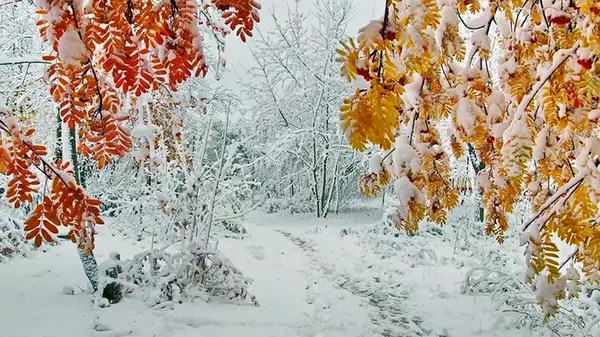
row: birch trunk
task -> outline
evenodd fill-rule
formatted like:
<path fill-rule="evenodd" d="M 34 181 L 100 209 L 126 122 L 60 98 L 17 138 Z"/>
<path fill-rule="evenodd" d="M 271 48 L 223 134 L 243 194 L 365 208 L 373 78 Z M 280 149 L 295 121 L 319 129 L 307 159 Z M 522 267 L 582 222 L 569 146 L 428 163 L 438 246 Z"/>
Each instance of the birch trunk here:
<path fill-rule="evenodd" d="M 62 153 L 62 160 L 71 162 L 73 167 L 74 177 L 77 184 L 80 183 L 79 171 L 76 148 L 76 134 L 74 129 L 69 129 L 65 123 L 61 121 L 60 129 Z M 89 255 L 85 255 L 84 250 L 81 248 L 77 247 L 77 252 L 83 267 L 84 272 L 89 281 L 94 291 L 98 291 L 98 265 L 92 250 Z"/>

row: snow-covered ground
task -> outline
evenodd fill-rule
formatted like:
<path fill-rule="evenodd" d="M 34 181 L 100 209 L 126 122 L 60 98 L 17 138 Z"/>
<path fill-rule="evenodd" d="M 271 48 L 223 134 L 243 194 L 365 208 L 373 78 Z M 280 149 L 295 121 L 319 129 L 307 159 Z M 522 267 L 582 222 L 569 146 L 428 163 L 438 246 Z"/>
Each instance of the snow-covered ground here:
<path fill-rule="evenodd" d="M 479 264 L 484 256 L 472 252 L 456 250 L 453 242 L 433 231 L 429 234 L 383 238 L 379 235 L 365 235 L 370 225 L 382 217 L 377 211 L 363 211 L 332 219 L 316 220 L 308 216 L 252 215 L 245 225 L 250 235 L 244 239 L 222 239 L 218 248 L 254 281 L 250 289 L 257 296 L 260 306 L 200 301 L 177 305 L 173 309 L 153 310 L 132 297 L 105 309 L 93 305 L 90 294 L 81 293 L 86 283 L 74 246 L 66 242 L 28 258 L 14 259 L 0 267 L 0 337 L 140 336 L 144 337 L 249 336 L 253 337 L 282 336 L 330 337 L 375 336 L 445 336 L 450 337 L 491 336 L 551 336 L 548 330 L 540 329 L 535 332 L 515 328 L 514 319 L 497 310 L 488 296 L 462 294 L 466 272 Z M 98 236 L 96 254 L 99 261 L 107 260 L 110 252 L 117 251 L 126 259 L 147 248 L 146 244 L 115 236 L 109 228 L 103 228 Z M 76 288 L 75 295 L 63 294 L 64 285 Z"/>

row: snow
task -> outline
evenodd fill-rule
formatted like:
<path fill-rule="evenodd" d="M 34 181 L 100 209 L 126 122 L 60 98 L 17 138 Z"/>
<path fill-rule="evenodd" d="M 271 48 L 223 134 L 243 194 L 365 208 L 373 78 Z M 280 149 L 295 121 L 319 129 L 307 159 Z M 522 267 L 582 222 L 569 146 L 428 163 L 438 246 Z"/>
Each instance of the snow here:
<path fill-rule="evenodd" d="M 14 260 L 9 264 L 0 265 L 0 297 L 7 303 L 24 303 L 23 307 L 4 306 L 0 309 L 3 325 L 3 335 L 14 337 L 37 336 L 88 336 L 99 322 L 113 334 L 133 336 L 233 336 L 237 335 L 258 336 L 316 336 L 320 333 L 326 336 L 370 336 L 371 326 L 367 310 L 359 304 L 361 299 L 340 289 L 322 272 L 313 271 L 310 259 L 280 233 L 263 227 L 247 225 L 253 236 L 247 240 L 222 240 L 219 246 L 254 282 L 253 290 L 261 303 L 260 307 L 222 303 L 205 303 L 201 301 L 179 305 L 170 310 L 152 310 L 140 301 L 133 298 L 127 298 L 120 303 L 104 309 L 94 306 L 90 301 L 90 297 L 79 290 L 75 292 L 75 296 L 66 296 L 60 291 L 65 282 L 74 282 L 76 286 L 64 285 L 77 289 L 85 289 L 86 279 L 82 272 L 73 245 L 69 242 L 64 242 L 46 254 L 39 254 L 33 259 Z M 100 260 L 109 259 L 109 252 L 120 251 L 122 258 L 130 258 L 136 253 L 144 250 L 144 244 L 116 238 L 104 227 L 97 237 L 96 257 Z M 49 302 L 56 306 L 51 311 L 45 310 Z M 40 324 L 22 324 L 27 320 L 33 320 Z M 110 261 L 105 267 L 109 267 L 114 263 Z M 63 329 L 68 324 L 69 330 Z"/>
<path fill-rule="evenodd" d="M 374 173 L 378 173 L 381 171 L 381 167 L 383 159 L 383 157 L 378 153 L 372 155 L 369 159 L 369 164 L 370 172 Z"/>
<path fill-rule="evenodd" d="M 468 97 L 460 97 L 459 101 L 456 114 L 457 120 L 458 125 L 464 129 L 466 134 L 470 136 L 473 134 L 475 126 L 475 118 L 472 107 L 472 104 Z"/>
<path fill-rule="evenodd" d="M 548 273 L 540 273 L 536 278 L 534 285 L 536 289 L 536 299 L 540 304 L 541 302 L 544 312 L 555 312 L 554 308 L 558 305 L 558 301 L 556 299 L 557 295 L 560 291 L 566 287 L 566 277 L 561 277 L 556 280 L 551 284 L 548 280 Z"/>
<path fill-rule="evenodd" d="M 159 127 L 153 124 L 147 124 L 141 123 L 134 127 L 131 131 L 131 135 L 133 138 L 140 139 L 150 142 L 154 140 L 160 133 L 161 131 Z"/>
<path fill-rule="evenodd" d="M 66 295 L 73 295 L 75 292 L 74 288 L 72 286 L 64 285 L 62 289 L 62 293 Z"/>
<path fill-rule="evenodd" d="M 397 137 L 394 145 L 395 149 L 392 154 L 394 171 L 397 176 L 404 176 L 411 172 L 415 173 L 420 171 L 422 163 L 419 155 L 415 149 L 410 145 L 406 141 L 403 137 Z"/>
<path fill-rule="evenodd" d="M 4 57 L 0 58 L 0 65 L 24 64 L 31 63 L 47 64 L 51 62 L 43 60 L 40 56 L 34 55 L 28 55 L 30 56 L 16 57 Z"/>
<path fill-rule="evenodd" d="M 407 106 L 412 107 L 418 106 L 422 102 L 421 91 L 423 84 L 423 78 L 418 74 L 413 76 L 413 81 L 404 86 L 404 93 L 402 93 L 401 97 L 403 101 Z"/>
<path fill-rule="evenodd" d="M 506 80 L 507 79 L 509 75 L 513 74 L 517 69 L 517 64 L 515 59 L 514 56 L 509 58 L 509 59 L 505 61 L 500 63 L 499 68 L 499 74 L 501 78 Z"/>
<path fill-rule="evenodd" d="M 445 4 L 442 8 L 441 13 L 441 18 L 439 27 L 435 35 L 436 44 L 441 46 L 443 38 L 445 32 L 448 26 L 455 26 L 459 24 L 459 19 L 454 8 L 450 6 Z"/>
<path fill-rule="evenodd" d="M 408 218 L 408 209 L 409 203 L 418 195 L 419 191 L 415 185 L 410 181 L 408 177 L 404 176 L 395 181 L 394 185 L 394 189 L 400 204 L 399 210 L 402 217 L 404 219 Z"/>
<path fill-rule="evenodd" d="M 544 127 L 538 134 L 535 139 L 535 141 L 533 149 L 533 158 L 537 160 L 541 160 L 542 159 L 544 155 L 548 137 L 549 129 L 548 127 Z"/>
<path fill-rule="evenodd" d="M 492 132 L 492 135 L 494 138 L 501 139 L 505 130 L 508 128 L 509 124 L 505 122 L 500 122 L 502 123 L 497 123 L 493 124 L 491 128 Z"/>
<path fill-rule="evenodd" d="M 590 59 L 593 57 L 592 52 L 593 51 L 589 48 L 586 48 L 582 47 L 577 50 L 577 55 L 579 59 Z"/>
<path fill-rule="evenodd" d="M 381 36 L 381 30 L 383 26 L 383 22 L 380 20 L 373 20 L 358 31 L 359 33 L 357 39 L 360 47 L 368 46 L 383 45 L 383 40 Z"/>
<path fill-rule="evenodd" d="M 366 90 L 370 88 L 371 87 L 371 83 L 362 76 L 356 76 L 356 78 L 352 81 L 352 85 L 353 89 Z"/>
<path fill-rule="evenodd" d="M 499 29 L 500 33 L 503 37 L 508 37 L 511 32 L 511 22 L 507 19 L 505 14 L 504 11 L 497 11 L 495 14 L 494 19 Z"/>
<path fill-rule="evenodd" d="M 483 29 L 482 29 L 475 32 L 474 32 L 471 38 L 471 43 L 475 46 L 487 51 L 489 51 L 491 47 L 491 40 L 489 36 L 485 30 Z"/>
<path fill-rule="evenodd" d="M 600 117 L 600 109 L 593 109 L 588 113 L 588 117 L 590 121 L 592 121 L 597 122 Z"/>
<path fill-rule="evenodd" d="M 133 296 L 128 296 L 119 303 L 102 308 L 108 304 L 93 300 L 86 291 L 86 281 L 72 243 L 64 242 L 45 253 L 38 252 L 31 258 L 18 258 L 0 266 L 0 297 L 5 304 L 0 309 L 3 335 L 13 337 L 46 336 L 171 336 L 175 337 L 276 336 L 304 337 L 329 336 L 425 336 L 534 337 L 549 336 L 545 333 L 515 328 L 511 314 L 499 312 L 489 296 L 464 293 L 465 277 L 474 273 L 484 256 L 455 250 L 453 242 L 445 237 L 423 233 L 413 237 L 402 235 L 396 237 L 377 234 L 377 225 L 371 224 L 381 218 L 381 211 L 361 210 L 325 220 L 303 215 L 292 216 L 255 214 L 244 224 L 250 235 L 244 239 L 221 239 L 219 247 L 253 282 L 250 289 L 260 300 L 260 307 L 227 302 L 198 300 L 159 310 L 150 308 Z M 118 251 L 125 260 L 148 248 L 148 242 L 123 239 L 109 225 L 99 229 L 95 254 L 99 261 L 114 259 L 112 252 Z M 482 243 L 488 249 L 499 246 Z"/>
<path fill-rule="evenodd" d="M 66 65 L 79 66 L 81 63 L 81 59 L 87 57 L 87 51 L 77 31 L 73 29 L 69 29 L 63 33 L 58 42 L 58 56 L 61 61 Z"/>

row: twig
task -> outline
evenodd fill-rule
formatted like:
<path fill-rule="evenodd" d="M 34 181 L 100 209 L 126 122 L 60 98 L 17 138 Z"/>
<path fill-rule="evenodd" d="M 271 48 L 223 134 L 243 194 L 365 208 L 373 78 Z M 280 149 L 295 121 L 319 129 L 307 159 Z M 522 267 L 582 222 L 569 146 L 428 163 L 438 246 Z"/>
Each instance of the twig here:
<path fill-rule="evenodd" d="M 385 36 L 387 27 L 389 23 L 389 10 L 390 2 L 389 0 L 385 0 L 385 3 L 386 7 L 385 7 L 383 23 L 382 28 L 380 32 L 382 39 L 385 40 Z M 380 53 L 379 62 L 379 66 L 377 76 L 381 81 L 383 84 L 384 80 L 382 77 L 383 61 L 383 49 Z"/>
<path fill-rule="evenodd" d="M 32 164 L 49 179 L 54 178 L 49 174 L 47 170 L 52 171 L 56 177 L 57 177 L 62 181 L 65 186 L 73 192 L 76 192 L 63 178 L 58 170 L 52 165 L 51 165 L 36 152 L 30 142 L 23 140 L 21 140 L 39 159 L 42 164 L 41 168 L 32 159 Z M 11 135 L 12 135 L 4 121 L 0 121 L 0 129 L 6 132 Z"/>
<path fill-rule="evenodd" d="M 570 254 L 568 258 L 559 265 L 559 270 L 560 270 L 571 260 L 576 256 L 579 251 L 579 248 L 576 248 L 573 253 Z"/>
<path fill-rule="evenodd" d="M 102 109 L 103 111 L 103 96 L 100 89 L 99 83 L 99 79 L 93 65 L 91 58 L 87 57 L 87 62 L 89 66 L 95 81 L 95 86 L 96 90 L 99 100 L 97 112 L 100 116 L 100 120 L 103 121 Z M 69 5 L 72 11 L 73 15 L 74 22 L 77 33 L 82 43 L 85 45 L 85 42 L 82 34 L 80 30 L 80 26 L 77 17 L 77 13 L 75 9 L 73 1 L 70 1 Z M 103 125 L 103 129 L 105 129 L 105 125 Z"/>
<path fill-rule="evenodd" d="M 539 210 L 527 223 L 523 228 L 522 231 L 527 230 L 530 225 L 534 222 L 548 209 L 552 206 L 564 195 L 568 192 L 576 190 L 580 186 L 583 181 L 585 176 L 583 174 L 579 174 L 579 175 L 571 179 L 571 181 L 565 185 L 551 197 L 541 206 Z M 570 197 L 572 193 L 567 196 Z"/>
<path fill-rule="evenodd" d="M 459 19 L 465 28 L 469 29 L 470 30 L 478 30 L 483 28 L 486 26 L 485 24 L 478 27 L 470 27 L 464 20 L 460 14 L 461 13 L 457 10 L 456 9 L 456 13 Z"/>

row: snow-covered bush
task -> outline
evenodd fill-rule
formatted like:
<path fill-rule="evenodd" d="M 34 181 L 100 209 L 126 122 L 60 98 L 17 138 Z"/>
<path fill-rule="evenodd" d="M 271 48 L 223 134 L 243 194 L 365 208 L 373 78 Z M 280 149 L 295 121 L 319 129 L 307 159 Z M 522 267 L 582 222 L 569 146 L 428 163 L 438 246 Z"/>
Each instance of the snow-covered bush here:
<path fill-rule="evenodd" d="M 31 251 L 33 247 L 26 241 L 22 225 L 23 220 L 11 216 L 11 212 L 7 210 L 0 210 L 0 262 L 12 257 L 19 256 L 27 256 Z"/>
<path fill-rule="evenodd" d="M 463 293 L 475 295 L 489 294 L 496 305 L 498 310 L 507 313 L 512 313 L 513 319 L 504 318 L 504 324 L 521 327 L 528 330 L 547 329 L 559 336 L 577 337 L 596 336 L 599 330 L 594 330 L 595 320 L 600 314 L 600 303 L 593 300 L 594 296 L 600 298 L 598 291 L 589 293 L 589 297 L 584 295 L 579 299 L 568 300 L 562 303 L 555 316 L 551 318 L 547 318 L 539 304 L 535 294 L 529 285 L 525 283 L 522 273 L 516 271 L 515 266 L 507 267 L 510 257 L 497 255 L 493 258 L 485 257 L 488 263 L 473 268 L 467 272 L 463 289 Z"/>
<path fill-rule="evenodd" d="M 135 255 L 131 260 L 121 263 L 115 259 L 101 264 L 101 272 L 105 274 L 103 292 L 110 284 L 119 283 L 118 290 L 131 292 L 153 308 L 164 308 L 188 300 L 199 298 L 206 301 L 216 298 L 240 302 L 247 300 L 258 307 L 258 300 L 247 290 L 251 280 L 243 276 L 242 272 L 226 257 L 215 251 L 203 249 L 204 242 L 195 239 L 186 248 L 175 252 L 170 252 L 166 249 L 151 249 Z M 112 289 L 116 288 L 113 284 Z"/>
<path fill-rule="evenodd" d="M 133 237 L 138 240 L 151 236 L 158 242 L 168 242 L 179 241 L 186 237 L 210 234 L 225 234 L 233 236 L 243 236 L 245 231 L 239 222 L 239 218 L 258 205 L 253 201 L 252 195 L 258 184 L 252 180 L 254 157 L 246 147 L 246 140 L 241 127 L 231 127 L 229 122 L 221 120 L 233 107 L 222 107 L 216 101 L 207 106 L 206 114 L 200 115 L 187 105 L 171 106 L 170 99 L 162 103 L 165 109 L 181 108 L 184 112 L 187 133 L 179 146 L 164 142 L 163 134 L 169 130 L 142 124 L 134 134 L 138 136 L 136 151 L 93 174 L 88 180 L 88 192 L 104 201 L 104 214 L 115 217 L 112 226 L 124 235 Z M 182 94 L 177 100 L 185 102 L 193 99 Z M 205 229 L 213 226 L 216 230 L 210 233 Z"/>

